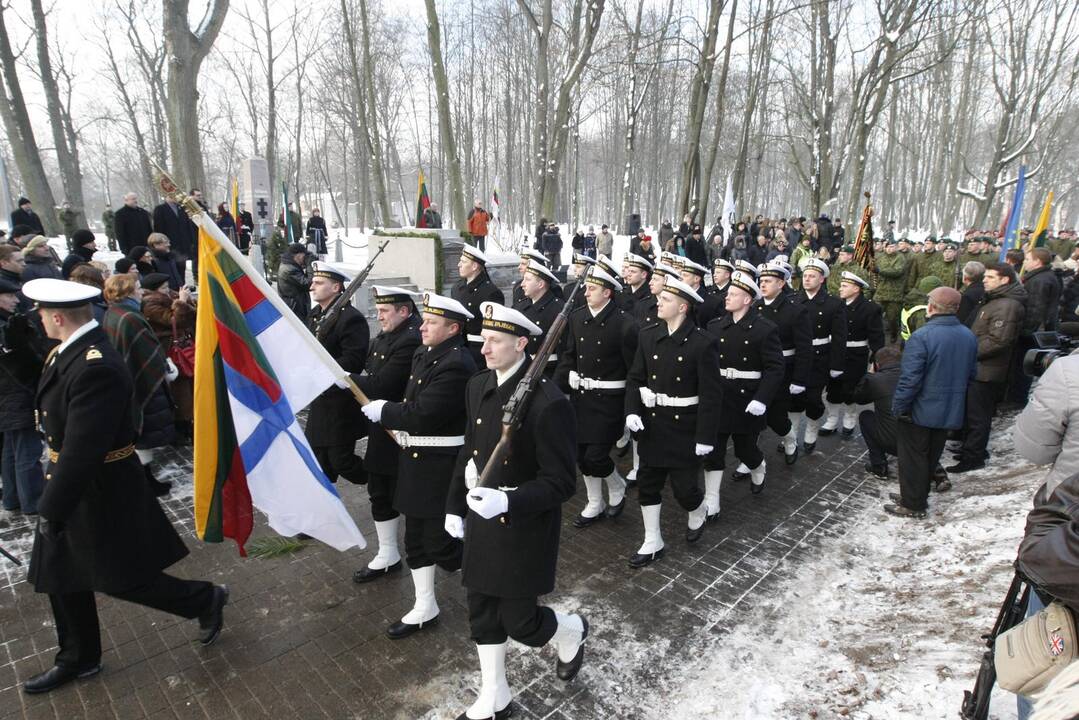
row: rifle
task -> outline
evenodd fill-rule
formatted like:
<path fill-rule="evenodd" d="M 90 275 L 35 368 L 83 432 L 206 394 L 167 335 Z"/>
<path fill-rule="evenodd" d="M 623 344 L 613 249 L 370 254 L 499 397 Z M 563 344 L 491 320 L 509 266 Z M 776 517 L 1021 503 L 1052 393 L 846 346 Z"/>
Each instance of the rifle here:
<path fill-rule="evenodd" d="M 0 547 L 0 553 L 16 565 L 21 567 L 22 562 L 17 558 L 4 549 L 1 545 Z"/>
<path fill-rule="evenodd" d="M 355 294 L 361 287 L 373 268 L 375 261 L 388 244 L 390 239 L 388 238 L 381 243 L 363 271 L 357 275 L 334 301 L 319 320 L 315 329 L 315 335 L 321 340 L 333 325 L 334 321 L 343 307 Z"/>
<path fill-rule="evenodd" d="M 478 487 L 490 487 L 491 477 L 495 472 L 510 456 L 512 437 L 523 421 L 531 397 L 538 385 L 550 356 L 559 342 L 568 322 L 568 316 L 572 310 L 576 293 L 587 274 L 583 273 L 577 277 L 565 303 L 549 329 L 543 342 L 535 355 L 524 376 L 503 408 L 501 436 L 484 466 L 477 483 Z"/>
<path fill-rule="evenodd" d="M 996 680 L 996 672 L 994 662 L 994 648 L 996 638 L 1023 620 L 1026 614 L 1031 589 L 1029 584 L 1016 572 L 995 623 L 990 633 L 982 636 L 986 641 L 987 649 L 983 652 L 978 673 L 973 690 L 964 692 L 964 697 L 961 709 L 961 717 L 965 720 L 987 720 L 991 693 Z"/>

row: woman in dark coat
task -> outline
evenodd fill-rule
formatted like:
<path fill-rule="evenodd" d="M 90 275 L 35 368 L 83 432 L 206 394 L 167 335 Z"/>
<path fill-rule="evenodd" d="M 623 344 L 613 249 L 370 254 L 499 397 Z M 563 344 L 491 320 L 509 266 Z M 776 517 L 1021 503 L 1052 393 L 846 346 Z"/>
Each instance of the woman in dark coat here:
<path fill-rule="evenodd" d="M 134 246 L 126 257 L 135 263 L 140 278 L 144 277 L 149 274 L 157 272 L 153 262 L 153 257 L 148 247 L 144 246 Z"/>
<path fill-rule="evenodd" d="M 142 313 L 157 337 L 163 352 L 167 353 L 172 344 L 174 335 L 178 340 L 193 339 L 195 331 L 196 305 L 193 295 L 188 288 L 182 287 L 179 292 L 171 291 L 167 284 L 167 277 L 162 274 L 152 274 L 142 280 Z M 177 433 L 185 443 L 193 437 L 193 378 L 181 373 L 169 386 L 170 394 L 175 404 L 175 421 Z"/>
<path fill-rule="evenodd" d="M 168 391 L 167 380 L 170 373 L 170 365 L 153 330 L 141 313 L 140 289 L 132 275 L 117 275 L 109 278 L 105 285 L 105 297 L 109 304 L 102 326 L 110 342 L 120 353 L 134 381 L 135 428 L 138 434 L 135 447 L 147 479 L 158 496 L 166 494 L 171 487 L 171 483 L 157 481 L 149 467 L 154 449 L 171 443 L 174 438 L 173 404 Z"/>
<path fill-rule="evenodd" d="M 224 203 L 220 203 L 217 209 L 217 214 L 215 222 L 225 235 L 235 243 L 238 239 L 236 235 L 236 224 L 234 219 Z"/>

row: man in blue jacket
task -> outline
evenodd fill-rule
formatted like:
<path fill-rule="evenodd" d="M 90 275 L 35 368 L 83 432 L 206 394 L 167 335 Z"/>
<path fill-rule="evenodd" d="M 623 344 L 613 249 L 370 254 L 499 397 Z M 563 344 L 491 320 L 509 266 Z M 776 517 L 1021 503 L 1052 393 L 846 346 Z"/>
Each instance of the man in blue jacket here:
<path fill-rule="evenodd" d="M 892 411 L 897 420 L 900 494 L 891 494 L 895 504 L 886 504 L 883 509 L 890 514 L 904 517 L 925 518 L 932 476 L 943 451 L 949 431 L 963 427 L 967 385 L 975 378 L 977 359 L 977 340 L 973 333 L 957 319 L 956 315 L 961 299 L 960 293 L 952 288 L 942 287 L 930 292 L 926 324 L 915 332 L 907 342 L 902 361 L 901 375 L 894 394 Z"/>

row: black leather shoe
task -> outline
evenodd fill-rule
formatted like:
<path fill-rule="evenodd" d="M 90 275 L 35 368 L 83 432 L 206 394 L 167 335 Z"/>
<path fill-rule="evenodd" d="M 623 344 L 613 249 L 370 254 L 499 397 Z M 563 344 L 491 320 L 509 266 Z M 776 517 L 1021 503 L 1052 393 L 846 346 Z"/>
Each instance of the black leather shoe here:
<path fill-rule="evenodd" d="M 751 486 L 751 493 L 755 495 L 760 494 L 763 490 L 766 482 L 761 482 L 763 483 L 757 484 L 751 483 L 750 488 Z"/>
<path fill-rule="evenodd" d="M 798 456 L 798 450 L 796 446 L 794 453 L 788 454 L 784 453 L 784 458 L 786 465 L 790 466 L 794 464 L 797 460 Z"/>
<path fill-rule="evenodd" d="M 604 519 L 606 516 L 605 512 L 603 512 L 593 517 L 586 517 L 582 515 L 578 515 L 573 522 L 574 527 L 579 528 L 584 528 L 589 526 Z"/>
<path fill-rule="evenodd" d="M 157 497 L 162 497 L 168 494 L 173 486 L 171 482 L 157 480 L 148 464 L 143 466 L 144 474 L 153 494 Z"/>
<path fill-rule="evenodd" d="M 781 440 L 778 444 L 777 449 L 777 453 L 784 454 L 785 454 L 785 445 Z"/>
<path fill-rule="evenodd" d="M 501 710 L 496 711 L 494 715 L 492 716 L 493 720 L 506 720 L 512 717 L 515 710 L 514 703 L 511 701 L 506 707 Z M 470 720 L 467 716 L 467 712 L 466 712 L 459 715 L 456 720 Z"/>
<path fill-rule="evenodd" d="M 711 523 L 717 522 L 720 516 L 720 512 L 716 512 L 718 513 L 706 515 L 706 524 Z"/>
<path fill-rule="evenodd" d="M 842 437 L 845 439 L 849 439 L 853 437 L 854 428 L 848 428 L 850 429 L 844 427 L 841 432 Z"/>
<path fill-rule="evenodd" d="M 387 630 L 387 634 L 390 639 L 399 640 L 414 634 L 422 629 L 425 629 L 437 625 L 438 620 L 438 616 L 435 617 L 425 622 L 417 624 L 406 623 L 398 621 L 390 625 Z"/>
<path fill-rule="evenodd" d="M 706 516 L 706 521 L 698 528 L 694 530 L 687 527 L 686 536 L 686 541 L 691 544 L 697 542 L 702 537 L 707 520 Z"/>
<path fill-rule="evenodd" d="M 215 585 L 213 592 L 213 596 L 209 612 L 199 618 L 200 634 L 201 645 L 208 646 L 214 643 L 220 634 L 223 626 L 223 609 L 227 605 L 229 597 L 228 587 L 224 585 Z"/>
<path fill-rule="evenodd" d="M 559 659 L 556 665 L 556 673 L 558 678 L 567 682 L 573 680 L 578 673 L 583 663 L 585 644 L 589 631 L 589 622 L 582 616 L 583 629 L 582 634 L 581 643 L 574 657 L 571 661 L 564 663 Z"/>
<path fill-rule="evenodd" d="M 366 583 L 386 576 L 387 575 L 401 571 L 402 567 L 402 563 L 400 560 L 395 563 L 385 568 L 379 569 L 372 569 L 368 566 L 354 572 L 352 580 L 356 583 Z"/>
<path fill-rule="evenodd" d="M 663 557 L 666 548 L 662 548 L 655 552 L 647 554 L 635 554 L 627 561 L 631 568 L 642 568 Z"/>
<path fill-rule="evenodd" d="M 818 431 L 818 436 L 829 436 L 835 434 L 837 431 L 837 429 L 829 429 L 822 427 Z"/>
<path fill-rule="evenodd" d="M 28 694 L 37 694 L 46 693 L 58 688 L 76 679 L 82 679 L 92 677 L 101 671 L 102 665 L 98 663 L 82 670 L 55 666 L 44 672 L 30 678 L 23 684 L 23 691 Z"/>
<path fill-rule="evenodd" d="M 902 497 L 900 493 L 894 492 L 889 492 L 889 498 L 896 504 L 902 505 Z"/>
<path fill-rule="evenodd" d="M 916 519 L 924 519 L 927 514 L 925 510 L 912 510 L 898 503 L 896 504 L 886 504 L 883 509 L 887 513 L 895 516 Z"/>
<path fill-rule="evenodd" d="M 933 492 L 947 492 L 952 488 L 952 484 L 948 478 L 944 477 L 943 479 L 934 478 L 933 483 Z"/>
<path fill-rule="evenodd" d="M 744 481 L 750 477 L 750 473 L 746 473 L 738 472 L 736 469 L 732 474 L 733 481 Z"/>
<path fill-rule="evenodd" d="M 962 473 L 975 470 L 982 469 L 986 466 L 984 462 L 979 463 L 962 460 L 954 465 L 945 468 L 947 473 Z"/>
<path fill-rule="evenodd" d="M 619 517 L 624 510 L 626 503 L 626 498 L 625 497 L 616 505 L 608 505 L 605 511 L 606 517 L 613 519 Z"/>
<path fill-rule="evenodd" d="M 803 443 L 803 450 L 807 456 L 813 453 L 815 449 L 816 441 L 812 443 Z"/>
<path fill-rule="evenodd" d="M 626 490 L 637 487 L 637 480 L 635 479 L 626 478 Z"/>
<path fill-rule="evenodd" d="M 870 463 L 866 463 L 864 466 L 864 470 L 869 473 L 881 478 L 888 478 L 888 469 L 887 464 L 878 465 Z"/>

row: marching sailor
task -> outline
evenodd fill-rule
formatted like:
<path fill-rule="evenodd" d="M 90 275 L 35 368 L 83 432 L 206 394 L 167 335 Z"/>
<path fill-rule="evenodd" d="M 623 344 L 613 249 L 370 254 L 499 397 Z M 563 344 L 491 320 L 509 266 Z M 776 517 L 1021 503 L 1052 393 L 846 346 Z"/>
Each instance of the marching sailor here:
<path fill-rule="evenodd" d="M 473 316 L 462 304 L 453 299 L 428 292 L 424 296 L 423 319 L 420 330 L 422 345 L 414 354 L 403 401 L 375 400 L 361 408 L 369 420 L 393 431 L 401 448 L 393 508 L 405 516 L 405 551 L 415 590 L 415 605 L 402 619 L 390 625 L 386 632 L 391 639 L 401 639 L 435 623 L 439 613 L 434 590 L 435 564 L 452 573 L 461 567 L 461 541 L 447 533 L 444 527 L 445 504 L 457 456 L 464 442 L 466 416 L 461 402 L 468 380 L 475 372 L 475 364 L 465 345 L 464 329 Z"/>
<path fill-rule="evenodd" d="M 636 304 L 647 300 L 651 294 L 648 285 L 648 281 L 654 270 L 654 265 L 646 258 L 633 253 L 627 253 L 624 258 L 621 275 L 625 282 L 620 298 L 620 306 L 634 315 Z"/>
<path fill-rule="evenodd" d="M 825 284 L 830 271 L 827 265 L 819 259 L 812 258 L 802 267 L 802 288 L 795 297 L 795 301 L 804 305 L 806 313 L 806 322 L 811 325 L 814 359 L 806 391 L 792 396 L 791 410 L 806 417 L 805 434 L 803 440 L 805 453 L 810 454 L 814 450 L 820 429 L 820 421 L 825 411 L 822 393 L 829 382 L 843 374 L 845 365 L 847 326 L 843 301 L 828 294 Z"/>
<path fill-rule="evenodd" d="M 316 460 L 330 481 L 336 483 L 338 475 L 355 484 L 366 483 L 363 461 L 355 454 L 356 442 L 363 436 L 366 423 L 355 399 L 349 390 L 331 386 L 311 402 L 304 431 Z M 350 279 L 343 271 L 324 261 L 314 261 L 312 265 L 310 294 L 316 305 L 309 313 L 308 325 L 332 357 L 349 373 L 362 373 L 366 362 L 370 338 L 366 318 L 350 303 L 345 303 L 333 319 L 324 320 L 325 313 L 344 290 Z"/>
<path fill-rule="evenodd" d="M 520 283 L 525 298 L 514 304 L 514 308 L 523 314 L 539 327 L 544 335 L 549 330 L 554 320 L 560 312 L 564 303 L 554 293 L 554 288 L 562 289 L 555 274 L 544 264 L 531 259 Z M 543 340 L 542 335 L 529 338 L 528 352 L 534 356 Z M 549 358 L 545 373 L 549 376 L 553 371 L 558 359 L 557 353 L 553 353 Z"/>
<path fill-rule="evenodd" d="M 478 368 L 482 366 L 480 327 L 479 307 L 482 302 L 489 301 L 504 304 L 504 294 L 491 280 L 487 271 L 488 258 L 483 251 L 465 242 L 462 247 L 461 257 L 458 262 L 459 281 L 455 284 L 451 292 L 451 297 L 465 306 L 474 318 L 468 322 L 466 329 L 467 346 L 472 354 Z"/>
<path fill-rule="evenodd" d="M 731 276 L 735 269 L 733 264 L 723 258 L 716 258 L 713 264 L 712 273 L 712 291 L 707 295 L 698 311 L 698 318 L 702 327 L 706 327 L 707 323 L 725 313 L 725 299 Z"/>
<path fill-rule="evenodd" d="M 589 625 L 580 615 L 559 613 L 537 601 L 554 590 L 561 523 L 561 505 L 575 493 L 576 420 L 570 402 L 554 383 L 542 377 L 530 397 L 519 429 L 512 435 L 510 453 L 501 467 L 490 472 L 489 486 L 477 487 L 478 480 L 501 436 L 503 408 L 528 370 L 527 339 L 540 336 L 541 329 L 520 312 L 489 302 L 481 306 L 483 321 L 483 353 L 487 367 L 468 382 L 464 405 L 468 420 L 464 448 L 458 460 L 446 505 L 444 524 L 449 535 L 464 539 L 463 584 L 466 588 L 471 636 L 476 643 L 482 683 L 476 701 L 457 719 L 507 718 L 513 713 L 512 694 L 504 673 L 508 637 L 533 648 L 553 644 L 557 650 L 556 675 L 565 682 L 574 679 L 582 664 Z"/>
<path fill-rule="evenodd" d="M 842 417 L 842 436 L 851 437 L 858 423 L 858 408 L 854 401 L 854 389 L 866 374 L 871 357 L 885 344 L 883 325 L 883 311 L 879 305 L 863 296 L 870 286 L 867 280 L 852 271 L 842 271 L 842 277 L 839 287 L 839 298 L 845 303 L 847 327 L 845 362 L 843 374 L 829 383 L 827 393 L 829 416 L 821 430 L 821 434 L 834 431 L 839 425 Z"/>
<path fill-rule="evenodd" d="M 624 509 L 626 482 L 618 473 L 611 457 L 612 446 L 623 436 L 626 377 L 635 355 L 638 329 L 633 317 L 617 306 L 614 298 L 621 290 L 621 284 L 598 265 L 589 269 L 585 284 L 585 306 L 573 311 L 569 318 L 564 344 L 554 378 L 571 399 L 577 419 L 577 460 L 587 491 L 588 503 L 574 522 L 575 527 L 583 528 L 606 517 L 618 517 Z M 609 495 L 605 504 L 603 493 L 604 484 Z"/>
<path fill-rule="evenodd" d="M 421 344 L 418 313 L 410 292 L 398 287 L 377 285 L 372 288 L 380 331 L 371 344 L 364 374 L 353 378 L 368 399 L 399 402 L 403 399 L 416 350 Z M 352 577 L 355 582 L 364 583 L 401 570 L 401 559 L 398 540 L 400 514 L 393 506 L 401 447 L 382 429 L 376 427 L 368 431 L 368 442 L 364 460 L 369 498 L 378 541 L 377 553 L 367 566 L 356 571 Z"/>
<path fill-rule="evenodd" d="M 697 479 L 702 457 L 713 451 L 721 406 L 721 394 L 718 373 L 717 345 L 714 338 L 696 326 L 693 320 L 693 308 L 703 300 L 682 281 L 669 277 L 658 299 L 658 315 L 661 322 L 641 330 L 634 362 L 627 379 L 625 424 L 639 442 L 640 466 L 637 475 L 639 497 L 645 528 L 645 541 L 628 562 L 632 568 L 644 567 L 664 554 L 664 544 L 660 530 L 661 491 L 669 478 L 676 501 L 688 512 L 686 542 L 697 542 L 703 533 L 706 514 L 704 498 Z"/>
<path fill-rule="evenodd" d="M 574 280 L 564 284 L 563 289 L 564 298 L 570 291 L 573 288 L 576 278 L 584 277 L 587 273 L 589 268 L 596 265 L 598 261 L 590 256 L 576 252 L 573 255 L 573 260 Z M 582 307 L 584 304 L 584 282 L 578 286 L 576 293 L 571 299 L 575 307 Z"/>
<path fill-rule="evenodd" d="M 703 298 L 702 302 L 695 308 L 695 321 L 699 327 L 704 327 L 706 323 L 702 323 L 701 312 L 705 302 L 712 293 L 705 285 L 705 278 L 709 272 L 707 268 L 687 258 L 681 258 L 681 263 L 679 267 L 681 280 Z"/>
<path fill-rule="evenodd" d="M 728 439 L 733 440 L 735 455 L 750 472 L 752 494 L 759 494 L 763 489 L 766 466 L 764 457 L 757 444 L 759 434 L 767 425 L 766 413 L 783 383 L 785 369 L 779 332 L 776 324 L 762 316 L 755 304 L 761 297 L 761 291 L 751 277 L 737 270 L 732 276 L 726 299 L 726 314 L 710 322 L 706 330 L 718 341 L 718 363 L 722 395 L 717 434 L 713 450 L 705 460 L 706 499 L 709 519 L 717 518 L 719 511 L 719 488 Z"/>
<path fill-rule="evenodd" d="M 677 269 L 662 262 L 657 262 L 648 283 L 651 295 L 646 299 L 634 305 L 634 314 L 638 324 L 642 328 L 660 322 L 657 315 L 658 297 L 663 289 L 667 278 L 681 279 L 681 274 Z"/>
<path fill-rule="evenodd" d="M 535 261 L 545 266 L 547 265 L 548 261 L 547 257 L 537 250 L 529 248 L 523 248 L 520 253 L 518 267 L 519 278 L 513 283 L 511 296 L 512 302 L 514 305 L 524 299 L 525 295 L 521 285 L 523 279 L 527 272 L 530 261 Z"/>

